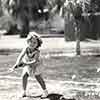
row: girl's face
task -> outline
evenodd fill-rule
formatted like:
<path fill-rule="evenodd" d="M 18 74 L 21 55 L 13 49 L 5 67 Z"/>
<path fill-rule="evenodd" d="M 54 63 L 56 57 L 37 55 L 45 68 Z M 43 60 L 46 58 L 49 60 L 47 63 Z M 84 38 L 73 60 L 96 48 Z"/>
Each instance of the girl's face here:
<path fill-rule="evenodd" d="M 37 39 L 35 38 L 33 38 L 27 41 L 30 48 L 35 49 L 37 47 L 38 43 Z"/>

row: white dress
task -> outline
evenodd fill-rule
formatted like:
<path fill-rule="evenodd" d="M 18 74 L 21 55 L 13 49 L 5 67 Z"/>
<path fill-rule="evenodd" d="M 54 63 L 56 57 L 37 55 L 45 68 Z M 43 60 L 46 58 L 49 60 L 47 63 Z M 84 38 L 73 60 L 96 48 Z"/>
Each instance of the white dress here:
<path fill-rule="evenodd" d="M 25 57 L 24 55 L 23 61 L 24 63 L 24 61 L 27 62 L 31 61 L 35 59 L 37 60 L 36 63 L 29 65 L 27 65 L 23 67 L 23 71 L 22 76 L 25 75 L 26 72 L 29 76 L 30 75 L 33 73 L 34 75 L 38 75 L 41 74 L 42 61 L 40 59 L 40 51 L 38 49 L 32 50 L 28 47 L 26 49 Z"/>

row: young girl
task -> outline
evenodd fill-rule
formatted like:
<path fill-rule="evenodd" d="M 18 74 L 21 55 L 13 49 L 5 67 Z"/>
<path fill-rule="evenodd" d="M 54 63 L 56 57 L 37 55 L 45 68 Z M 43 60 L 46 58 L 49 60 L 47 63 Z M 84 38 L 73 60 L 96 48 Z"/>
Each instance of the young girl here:
<path fill-rule="evenodd" d="M 23 93 L 22 97 L 26 97 L 26 91 L 27 83 L 29 75 L 33 72 L 33 75 L 34 73 L 36 79 L 39 83 L 41 86 L 43 90 L 43 93 L 42 98 L 45 98 L 48 94 L 48 92 L 47 92 L 45 83 L 41 76 L 41 70 L 40 72 L 41 68 L 40 69 L 41 62 L 39 58 L 40 54 L 39 46 L 40 47 L 42 43 L 42 42 L 41 38 L 34 32 L 32 34 L 32 32 L 27 36 L 26 43 L 27 41 L 27 46 L 23 49 L 18 58 L 15 65 L 14 65 L 13 69 L 17 68 L 22 62 L 24 64 L 22 76 L 22 83 L 23 89 Z"/>

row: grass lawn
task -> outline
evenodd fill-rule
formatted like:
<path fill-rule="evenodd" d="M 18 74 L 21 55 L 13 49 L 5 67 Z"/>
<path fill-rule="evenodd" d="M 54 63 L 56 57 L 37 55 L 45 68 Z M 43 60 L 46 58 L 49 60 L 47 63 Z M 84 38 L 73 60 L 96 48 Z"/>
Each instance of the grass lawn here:
<path fill-rule="evenodd" d="M 46 57 L 44 56 L 40 59 L 43 59 L 43 67 L 44 69 L 43 76 L 46 82 L 48 90 L 50 93 L 53 92 L 61 93 L 65 95 L 66 96 L 73 96 L 77 99 L 80 100 L 100 100 L 99 94 L 100 86 L 100 73 L 98 73 L 97 74 L 96 69 L 100 67 L 100 57 L 92 56 L 71 57 L 61 56 L 52 56 Z M 8 70 L 11 66 L 12 67 L 15 62 L 18 55 L 18 53 L 12 53 L 14 54 L 4 55 L 0 55 L 0 100 L 18 100 L 17 97 L 20 92 L 21 94 L 21 73 L 22 69 L 21 68 L 19 69 L 15 72 L 9 73 Z M 41 89 L 35 79 L 31 77 L 29 80 L 28 89 L 28 94 L 31 95 L 39 94 L 41 93 Z"/>

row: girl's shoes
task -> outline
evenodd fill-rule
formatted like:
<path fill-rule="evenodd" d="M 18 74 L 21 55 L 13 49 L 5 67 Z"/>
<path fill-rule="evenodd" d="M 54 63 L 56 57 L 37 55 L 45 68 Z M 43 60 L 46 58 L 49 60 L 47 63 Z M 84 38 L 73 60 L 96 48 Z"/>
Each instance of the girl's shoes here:
<path fill-rule="evenodd" d="M 22 97 L 26 97 L 26 92 L 24 91 L 22 95 Z"/>
<path fill-rule="evenodd" d="M 48 91 L 46 90 L 44 90 L 42 95 L 41 98 L 43 99 L 47 97 L 48 95 Z"/>
<path fill-rule="evenodd" d="M 26 94 L 23 94 L 22 96 L 23 98 L 26 97 Z"/>
<path fill-rule="evenodd" d="M 41 98 L 42 99 L 46 98 L 48 95 L 48 91 L 46 90 L 44 90 L 42 95 Z M 25 97 L 27 97 L 25 90 L 22 95 L 23 99 Z"/>

